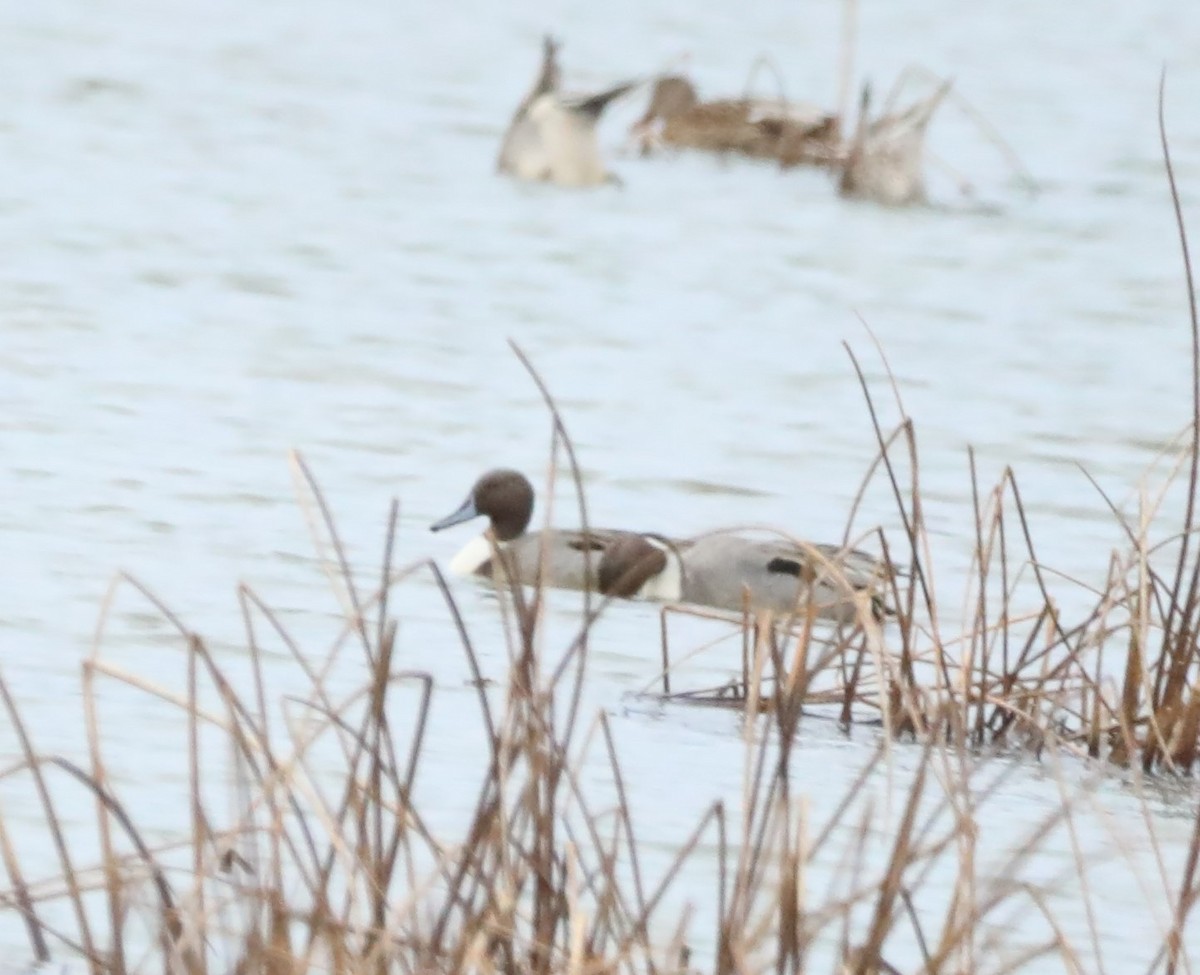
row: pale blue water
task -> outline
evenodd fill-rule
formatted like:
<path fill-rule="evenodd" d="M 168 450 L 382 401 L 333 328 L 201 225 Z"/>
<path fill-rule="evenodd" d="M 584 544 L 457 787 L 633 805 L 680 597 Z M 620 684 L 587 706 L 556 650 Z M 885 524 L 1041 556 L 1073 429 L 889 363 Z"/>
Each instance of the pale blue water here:
<path fill-rule="evenodd" d="M 557 395 L 583 461 L 593 521 L 682 533 L 738 522 L 772 523 L 815 538 L 838 537 L 875 442 L 843 342 L 863 361 L 887 424 L 898 418 L 863 316 L 883 346 L 917 430 L 938 581 L 949 603 L 961 602 L 971 541 L 966 445 L 976 446 L 984 486 L 1015 465 L 1044 563 L 1096 584 L 1121 534 L 1079 464 L 1120 502 L 1135 498 L 1144 470 L 1190 418 L 1189 340 L 1181 265 L 1154 118 L 1160 70 L 1168 65 L 1167 119 L 1187 216 L 1199 185 L 1200 10 L 1188 4 L 1008 5 L 969 11 L 946 1 L 861 4 L 857 66 L 883 86 L 910 62 L 944 75 L 1006 138 L 1043 187 L 1024 195 L 979 132 L 950 104 L 931 128 L 931 153 L 973 180 L 978 197 L 965 201 L 935 163 L 931 209 L 894 213 L 838 200 L 826 175 L 686 157 L 646 161 L 618 154 L 641 100 L 617 106 L 600 131 L 625 188 L 575 194 L 514 184 L 491 175 L 498 137 L 534 70 L 542 31 L 560 35 L 567 78 L 576 88 L 654 71 L 684 53 L 704 95 L 736 93 L 759 52 L 776 59 L 793 95 L 832 105 L 838 91 L 838 5 L 667 3 L 418 6 L 380 3 L 84 3 L 63 1 L 0 7 L 7 68 L 0 118 L 0 535 L 9 572 L 0 593 L 0 663 L 43 750 L 79 754 L 79 672 L 113 571 L 133 571 L 240 667 L 244 637 L 233 588 L 245 580 L 283 609 L 314 655 L 329 645 L 338 606 L 317 566 L 292 489 L 286 451 L 300 448 L 325 486 L 357 566 L 376 566 L 387 503 L 401 498 L 401 560 L 449 556 L 469 533 L 429 536 L 426 525 L 455 506 L 480 471 L 502 463 L 541 476 L 549 437 L 546 411 L 505 341 L 517 340 Z M 611 710 L 644 836 L 668 849 L 714 797 L 740 795 L 742 748 L 732 716 L 629 703 L 656 675 L 658 620 L 652 607 L 620 605 L 597 631 L 588 706 Z M 1156 876 L 1137 799 L 1126 785 L 1108 780 L 1079 822 L 1084 847 L 1108 852 L 1119 835 L 1131 856 L 1096 866 L 1107 966 L 1143 965 L 1157 903 L 1131 878 Z M 451 825 L 474 797 L 456 792 L 473 698 L 447 622 L 423 577 L 398 593 L 405 664 L 432 670 L 442 684 L 431 767 Z M 179 811 L 181 733 L 172 711 L 109 690 L 112 761 L 152 827 L 170 827 Z M 123 598 L 106 649 L 120 664 L 178 688 L 183 666 L 158 625 Z M 985 840 L 998 858 L 1059 800 L 1043 769 L 1028 768 L 1000 792 Z M 817 735 L 799 750 L 815 808 L 850 781 L 873 742 Z M 1174 883 L 1195 798 L 1173 794 L 1148 800 Z M 504 660 L 491 600 L 466 583 L 458 588 L 489 667 Z M 857 525 L 895 524 L 887 492 L 873 490 Z M 1053 902 L 1083 944 L 1089 936 L 1069 888 Z M 556 601 L 552 639 L 569 631 L 578 608 Z M 21 781 L 4 784 L 5 809 L 30 809 Z M 1178 523 L 1178 491 L 1168 498 L 1161 535 Z M 1088 602 L 1065 582 L 1056 594 L 1067 608 Z M 360 673 L 350 664 L 335 679 L 348 691 Z M 0 759 L 12 759 L 12 736 L 0 730 Z M 696 680 L 724 672 L 711 658 Z M 273 691 L 292 687 L 281 664 Z M 565 495 L 557 520 L 575 520 Z"/>

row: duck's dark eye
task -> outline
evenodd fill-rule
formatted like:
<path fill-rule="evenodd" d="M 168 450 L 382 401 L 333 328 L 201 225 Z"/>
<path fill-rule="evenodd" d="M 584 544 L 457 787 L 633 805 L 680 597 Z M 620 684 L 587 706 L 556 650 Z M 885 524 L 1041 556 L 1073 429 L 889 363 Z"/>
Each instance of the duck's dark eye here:
<path fill-rule="evenodd" d="M 592 551 L 603 551 L 605 547 L 603 543 L 598 540 L 589 538 L 583 539 L 573 539 L 569 542 L 569 546 L 573 549 L 579 551 L 587 550 Z"/>
<path fill-rule="evenodd" d="M 772 558 L 767 567 L 767 571 L 771 573 L 784 574 L 800 577 L 802 570 L 802 565 L 798 561 L 781 557 Z"/>

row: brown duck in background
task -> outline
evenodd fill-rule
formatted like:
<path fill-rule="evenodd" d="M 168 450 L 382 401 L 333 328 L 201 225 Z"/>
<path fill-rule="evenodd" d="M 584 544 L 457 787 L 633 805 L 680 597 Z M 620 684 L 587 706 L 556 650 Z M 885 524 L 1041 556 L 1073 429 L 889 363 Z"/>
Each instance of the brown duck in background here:
<path fill-rule="evenodd" d="M 694 85 L 684 75 L 669 75 L 657 79 L 646 112 L 631 128 L 631 135 L 644 155 L 661 146 L 721 153 L 737 153 L 753 158 L 776 160 L 786 165 L 808 164 L 829 165 L 837 162 L 841 155 L 838 118 L 812 105 L 775 99 L 745 98 L 701 101 Z"/>

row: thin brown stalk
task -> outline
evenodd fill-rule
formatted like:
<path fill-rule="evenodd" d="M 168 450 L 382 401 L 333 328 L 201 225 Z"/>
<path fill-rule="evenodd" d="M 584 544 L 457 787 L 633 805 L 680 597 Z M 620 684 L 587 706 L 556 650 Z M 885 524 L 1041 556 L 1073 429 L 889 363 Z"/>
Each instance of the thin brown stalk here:
<path fill-rule="evenodd" d="M 0 674 L 0 694 L 11 725 L 16 734 L 20 749 L 34 782 L 43 811 L 44 819 L 52 838 L 63 876 L 68 885 L 69 896 L 86 955 L 91 958 L 99 957 L 78 884 L 76 872 L 58 813 L 42 771 L 42 762 L 34 751 L 29 735 L 6 680 Z"/>

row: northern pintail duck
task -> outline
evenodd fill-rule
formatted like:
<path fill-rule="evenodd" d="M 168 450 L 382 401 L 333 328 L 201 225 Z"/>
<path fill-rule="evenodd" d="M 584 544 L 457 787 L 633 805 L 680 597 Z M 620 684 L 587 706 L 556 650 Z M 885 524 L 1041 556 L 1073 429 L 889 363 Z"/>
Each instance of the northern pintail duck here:
<path fill-rule="evenodd" d="M 448 566 L 453 574 L 490 576 L 529 585 L 544 584 L 561 588 L 607 591 L 610 574 L 624 572 L 626 562 L 619 554 L 608 560 L 604 585 L 600 577 L 603 558 L 617 543 L 641 537 L 635 533 L 608 529 L 528 531 L 534 505 L 534 489 L 526 477 L 516 470 L 496 469 L 481 475 L 460 507 L 430 527 L 436 532 L 481 516 L 490 519 L 486 532 L 466 544 Z M 665 565 L 657 568 L 652 579 L 645 579 L 638 585 L 651 597 L 662 584 L 670 583 L 670 572 L 664 573 Z M 497 554 L 502 564 L 494 564 Z M 633 551 L 627 547 L 618 551 Z"/>
<path fill-rule="evenodd" d="M 736 152 L 753 158 L 774 159 L 786 165 L 805 163 L 829 165 L 837 161 L 840 151 L 838 118 L 810 104 L 749 97 L 701 101 L 693 83 L 681 74 L 659 77 L 653 88 L 646 112 L 631 128 L 631 135 L 644 154 L 661 145 L 720 153 Z"/>
<path fill-rule="evenodd" d="M 870 94 L 869 85 L 863 88 L 856 131 L 842 166 L 838 189 L 841 196 L 868 199 L 887 205 L 898 206 L 924 202 L 926 198 L 923 165 L 926 132 L 936 110 L 951 89 L 952 81 L 943 82 L 930 94 L 902 112 L 883 116 L 873 121 L 868 121 Z"/>
<path fill-rule="evenodd" d="M 518 107 L 503 138 L 497 162 L 497 171 L 523 180 L 551 182 L 565 187 L 585 187 L 618 181 L 605 167 L 596 136 L 596 124 L 607 105 L 636 86 L 634 82 L 626 82 L 594 94 L 579 96 L 564 95 L 559 89 L 561 72 L 557 59 L 558 44 L 548 36 L 544 39 L 542 64 L 533 86 Z"/>
<path fill-rule="evenodd" d="M 466 545 L 450 563 L 451 572 L 514 578 L 517 582 L 578 589 L 589 588 L 611 596 L 687 603 L 734 611 L 750 608 L 784 614 L 806 614 L 810 601 L 817 616 L 846 622 L 858 618 L 862 607 L 875 614 L 880 606 L 878 593 L 892 572 L 883 561 L 865 552 L 827 544 L 807 544 L 779 538 L 763 539 L 732 532 L 717 532 L 684 541 L 650 533 L 601 529 L 527 532 L 534 504 L 534 490 L 524 475 L 512 470 L 494 470 L 480 477 L 458 510 L 431 526 L 435 532 L 482 515 L 490 518 L 487 532 Z M 494 566 L 494 552 L 499 553 L 505 568 Z"/>

